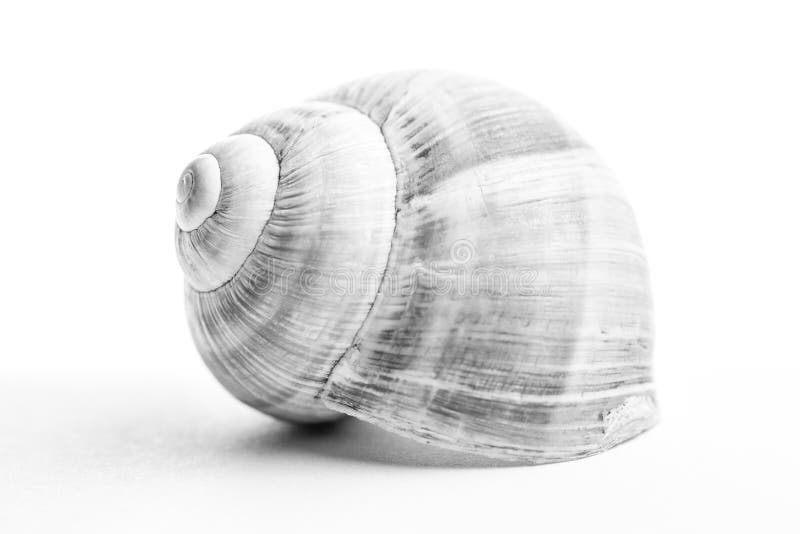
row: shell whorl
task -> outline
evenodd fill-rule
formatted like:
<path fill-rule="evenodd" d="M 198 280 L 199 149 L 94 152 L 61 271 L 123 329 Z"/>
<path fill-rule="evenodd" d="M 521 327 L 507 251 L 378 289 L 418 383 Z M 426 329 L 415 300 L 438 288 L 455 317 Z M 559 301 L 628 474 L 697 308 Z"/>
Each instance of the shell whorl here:
<path fill-rule="evenodd" d="M 651 369 L 652 330 L 647 267 L 633 215 L 611 175 L 589 146 L 545 109 L 523 95 L 488 82 L 437 72 L 410 72 L 380 76 L 350 83 L 307 103 L 254 121 L 228 139 L 254 138 L 276 156 L 275 185 L 253 184 L 249 194 L 274 188 L 250 214 L 246 233 L 218 223 L 229 192 L 226 160 L 216 145 L 207 152 L 218 159 L 222 186 L 216 210 L 195 229 L 178 221 L 178 252 L 187 277 L 186 300 L 192 334 L 202 356 L 217 378 L 239 399 L 270 414 L 293 421 L 321 421 L 347 413 L 415 439 L 490 456 L 545 462 L 576 458 L 603 451 L 650 428 L 657 421 Z M 195 174 L 211 160 L 195 161 L 186 169 Z M 234 254 L 226 249 L 233 241 L 244 250 Z M 179 198 L 188 187 L 180 179 Z"/>
<path fill-rule="evenodd" d="M 319 421 L 341 416 L 325 408 L 318 396 L 335 363 L 351 344 L 376 295 L 387 260 L 394 226 L 395 171 L 380 129 L 364 115 L 352 109 L 334 104 L 311 103 L 260 118 L 228 139 L 256 139 L 277 155 L 275 195 L 264 195 L 272 202 L 253 211 L 253 232 L 246 236 L 250 249 L 234 273 L 224 272 L 227 282 L 208 292 L 190 282 L 186 292 L 187 308 L 194 337 L 202 355 L 219 380 L 241 400 L 282 418 L 304 421 Z M 225 228 L 210 228 L 217 234 L 202 236 L 201 247 L 210 241 L 213 251 L 240 237 Z M 248 183 L 249 191 L 241 190 L 240 201 L 260 190 Z M 330 290 L 337 283 L 347 287 Z M 185 253 L 179 242 L 179 255 Z"/>
<path fill-rule="evenodd" d="M 190 232 L 197 229 L 203 222 L 215 213 L 221 191 L 221 173 L 218 160 L 210 154 L 201 154 L 192 161 L 183 172 L 179 181 L 176 196 L 176 223 L 182 232 Z"/>
<path fill-rule="evenodd" d="M 261 138 L 255 135 L 243 134 L 232 136 L 212 146 L 207 152 L 196 157 L 184 170 L 179 180 L 176 201 L 176 244 L 179 259 L 189 285 L 199 291 L 211 291 L 230 281 L 252 251 L 272 211 L 278 178 L 278 167 L 276 157 L 271 147 Z"/>

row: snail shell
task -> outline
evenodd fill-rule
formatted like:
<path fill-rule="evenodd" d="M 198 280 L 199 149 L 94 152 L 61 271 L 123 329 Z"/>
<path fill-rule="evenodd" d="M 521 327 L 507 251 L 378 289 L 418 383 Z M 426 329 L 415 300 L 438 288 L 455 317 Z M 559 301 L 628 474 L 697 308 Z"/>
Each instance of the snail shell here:
<path fill-rule="evenodd" d="M 438 72 L 408 72 L 379 76 L 347 84 L 312 101 L 255 120 L 193 160 L 182 173 L 178 184 L 176 246 L 185 277 L 186 308 L 193 338 L 203 359 L 221 383 L 241 401 L 273 416 L 296 422 L 328 421 L 349 414 L 405 436 L 459 450 L 538 463 L 573 459 L 603 451 L 650 428 L 657 421 L 651 369 L 652 339 L 651 303 L 646 262 L 632 211 L 600 159 L 585 142 L 532 99 L 492 83 Z"/>

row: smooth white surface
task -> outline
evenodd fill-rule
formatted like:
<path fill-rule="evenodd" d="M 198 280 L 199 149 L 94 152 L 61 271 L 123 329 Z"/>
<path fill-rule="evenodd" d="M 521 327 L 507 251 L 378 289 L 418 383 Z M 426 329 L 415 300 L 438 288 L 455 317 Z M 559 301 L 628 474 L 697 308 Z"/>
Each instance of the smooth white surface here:
<path fill-rule="evenodd" d="M 188 232 L 196 229 L 209 217 L 213 214 L 219 201 L 219 197 L 221 189 L 221 181 L 219 164 L 215 157 L 209 154 L 201 154 L 192 160 L 181 175 L 178 182 L 176 200 L 176 223 L 183 231 Z"/>
<path fill-rule="evenodd" d="M 517 2 L 441 5 L 428 2 L 299 5 L 141 4 L 131 9 L 71 2 L 3 8 L 0 19 L 3 80 L 0 103 L 0 144 L 3 154 L 2 337 L 0 384 L 0 532 L 296 532 L 554 532 L 797 531 L 798 429 L 798 233 L 800 88 L 796 52 L 800 46 L 793 3 L 674 2 L 655 10 L 652 3 L 585 2 L 523 7 Z M 215 384 L 192 347 L 183 313 L 182 276 L 173 249 L 175 179 L 188 160 L 206 147 L 258 115 L 296 102 L 351 78 L 386 70 L 417 67 L 442 68 L 482 75 L 527 92 L 557 112 L 597 148 L 621 181 L 635 210 L 651 265 L 656 311 L 656 374 L 663 422 L 651 432 L 610 452 L 582 461 L 538 467 L 503 467 L 419 446 L 355 422 L 314 435 L 286 427 L 237 404 Z"/>

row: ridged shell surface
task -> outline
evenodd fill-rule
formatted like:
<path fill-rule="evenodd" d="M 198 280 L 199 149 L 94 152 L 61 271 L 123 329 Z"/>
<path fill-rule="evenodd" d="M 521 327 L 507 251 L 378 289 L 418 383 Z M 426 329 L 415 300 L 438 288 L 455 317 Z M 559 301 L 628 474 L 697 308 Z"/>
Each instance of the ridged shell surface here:
<path fill-rule="evenodd" d="M 652 341 L 651 303 L 646 262 L 631 209 L 601 160 L 585 142 L 530 98 L 489 82 L 438 72 L 409 72 L 374 77 L 346 85 L 305 104 L 254 121 L 228 139 L 264 142 L 261 147 L 236 146 L 254 161 L 246 178 L 231 175 L 231 147 L 209 149 L 219 162 L 222 184 L 217 210 L 195 229 L 175 228 L 179 254 L 186 275 L 187 310 L 195 343 L 214 374 L 237 398 L 271 415 L 300 422 L 325 421 L 346 413 L 416 439 L 459 450 L 536 463 L 577 458 L 605 450 L 650 428 L 657 421 L 651 369 Z M 243 233 L 214 219 L 240 221 L 225 202 L 244 190 L 251 191 L 249 203 L 261 216 L 246 213 Z M 268 165 L 260 150 L 268 150 L 276 165 Z"/>

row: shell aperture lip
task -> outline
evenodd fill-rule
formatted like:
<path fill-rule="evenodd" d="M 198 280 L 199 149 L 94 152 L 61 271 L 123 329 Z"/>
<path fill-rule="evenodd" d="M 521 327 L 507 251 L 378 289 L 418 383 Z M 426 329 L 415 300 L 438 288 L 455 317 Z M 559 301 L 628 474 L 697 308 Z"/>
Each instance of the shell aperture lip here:
<path fill-rule="evenodd" d="M 191 231 L 197 229 L 216 209 L 221 190 L 221 176 L 219 164 L 215 157 L 210 154 L 202 154 L 194 159 L 184 170 L 178 182 L 176 197 L 176 222 L 182 231 Z"/>

